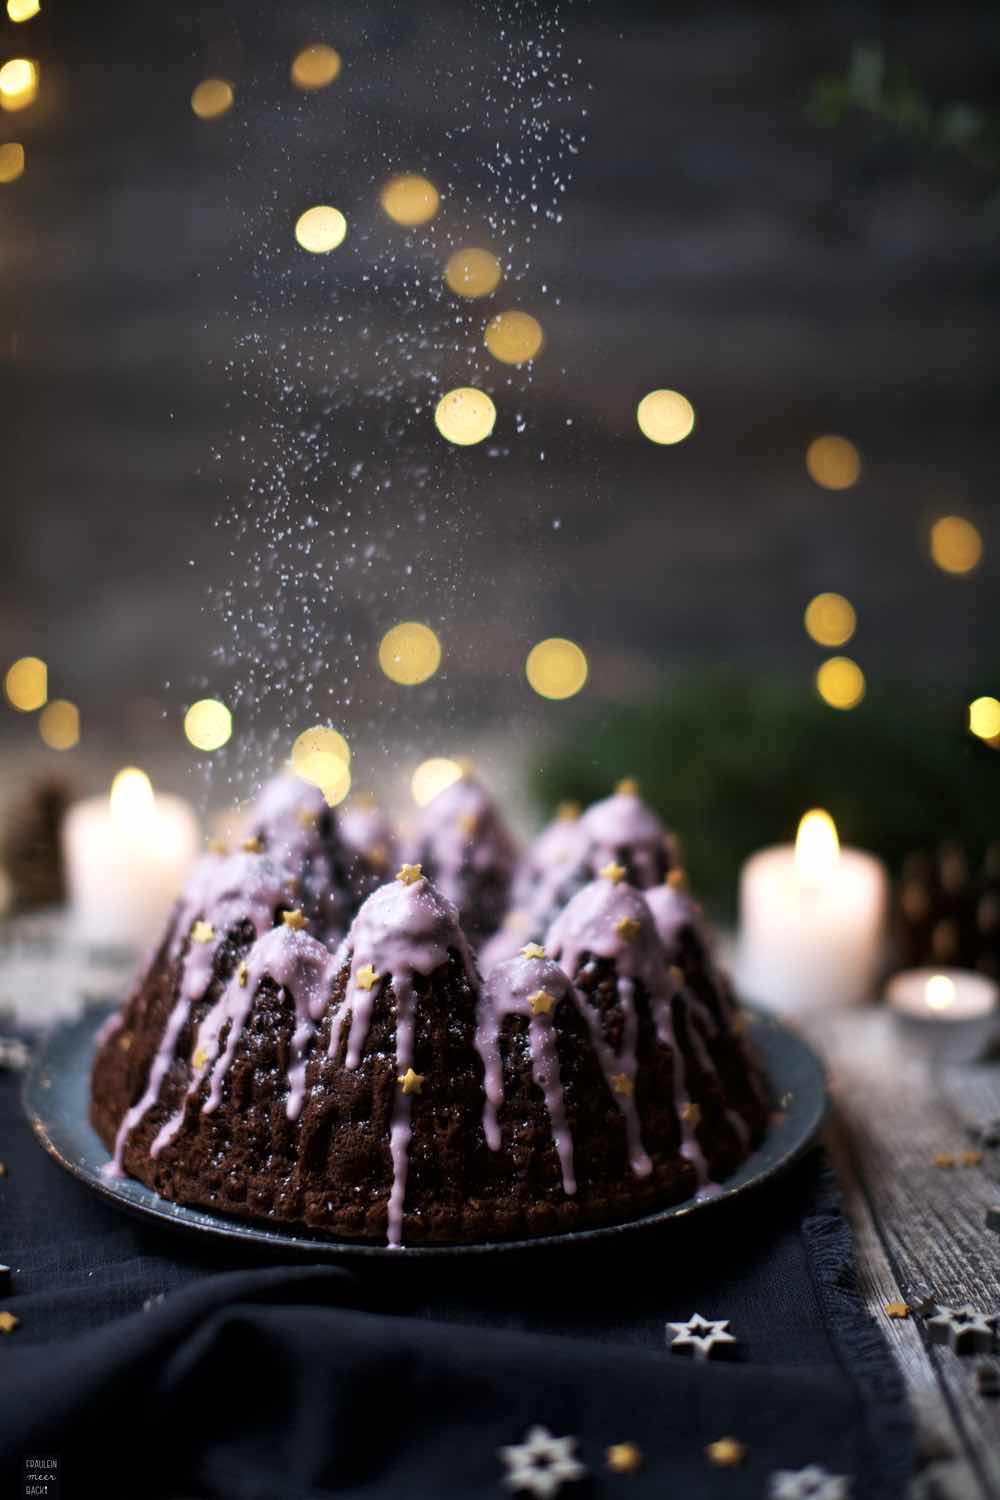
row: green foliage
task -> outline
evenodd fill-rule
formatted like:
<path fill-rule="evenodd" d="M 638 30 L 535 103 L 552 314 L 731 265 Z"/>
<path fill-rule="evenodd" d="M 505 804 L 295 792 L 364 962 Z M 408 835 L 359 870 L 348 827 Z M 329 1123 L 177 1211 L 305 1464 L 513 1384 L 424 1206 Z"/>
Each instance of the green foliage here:
<path fill-rule="evenodd" d="M 960 838 L 975 855 L 1000 834 L 1000 752 L 972 738 L 966 728 L 967 701 L 976 693 L 948 689 L 935 704 L 903 685 L 881 686 L 850 713 L 832 710 L 802 688 L 801 680 L 747 677 L 719 670 L 682 678 L 649 705 L 597 712 L 554 750 L 539 773 L 535 789 L 543 812 L 564 797 L 586 802 L 607 794 L 618 777 L 635 774 L 645 797 L 680 835 L 693 887 L 717 913 L 732 915 L 738 870 L 745 856 L 766 844 L 792 840 L 800 815 L 812 805 L 829 809 L 845 842 L 876 850 L 894 869 L 912 848 L 932 848 L 945 838 Z"/>

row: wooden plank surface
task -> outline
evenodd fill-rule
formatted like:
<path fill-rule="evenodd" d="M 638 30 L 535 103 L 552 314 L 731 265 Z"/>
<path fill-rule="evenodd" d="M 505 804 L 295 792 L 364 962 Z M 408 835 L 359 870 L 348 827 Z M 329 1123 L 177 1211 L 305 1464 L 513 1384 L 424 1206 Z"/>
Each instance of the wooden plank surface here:
<path fill-rule="evenodd" d="M 859 1274 L 868 1306 L 881 1325 L 904 1372 L 918 1425 L 923 1453 L 940 1482 L 933 1494 L 994 1500 L 1000 1495 L 1000 1400 L 986 1398 L 976 1389 L 976 1367 L 986 1356 L 962 1356 L 930 1342 L 922 1319 L 889 1320 L 884 1304 L 898 1300 L 916 1302 L 929 1293 L 945 1304 L 970 1304 L 987 1313 L 1000 1311 L 1000 1236 L 985 1227 L 986 1207 L 1000 1201 L 1000 1151 L 985 1151 L 981 1165 L 941 1168 L 933 1160 L 941 1152 L 958 1156 L 972 1147 L 971 1128 L 1000 1115 L 1000 1068 L 995 1064 L 937 1066 L 924 1047 L 899 1031 L 890 1012 L 873 1008 L 811 1017 L 803 1028 L 828 1061 L 835 1109 L 829 1137 L 858 1237 Z"/>

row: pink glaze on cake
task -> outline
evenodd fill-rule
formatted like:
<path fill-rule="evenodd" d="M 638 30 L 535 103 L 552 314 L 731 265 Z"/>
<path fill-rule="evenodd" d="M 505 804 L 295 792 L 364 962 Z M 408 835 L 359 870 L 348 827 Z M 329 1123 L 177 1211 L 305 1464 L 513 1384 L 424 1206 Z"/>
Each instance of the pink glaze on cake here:
<path fill-rule="evenodd" d="M 493 882 L 495 911 L 487 931 L 494 931 L 506 902 L 517 861 L 517 848 L 492 799 L 478 780 L 470 775 L 463 775 L 433 798 L 423 811 L 418 836 L 419 858 L 428 865 L 428 872 L 440 891 L 460 911 L 471 935 L 477 924 L 474 918 L 486 914 L 469 911 L 470 892 L 485 877 Z"/>
<path fill-rule="evenodd" d="M 485 978 L 500 964 L 515 956 L 525 944 L 535 936 L 535 925 L 527 912 L 517 909 L 508 912 L 500 929 L 482 947 L 478 956 L 480 971 Z"/>
<path fill-rule="evenodd" d="M 279 909 L 292 907 L 285 874 L 276 864 L 261 854 L 242 853 L 230 855 L 207 854 L 198 862 L 172 916 L 167 948 L 168 961 L 181 960 L 178 993 L 153 1060 L 144 1093 L 125 1115 L 117 1133 L 112 1159 L 103 1169 L 108 1176 L 122 1176 L 122 1159 L 128 1137 L 154 1103 L 173 1057 L 177 1039 L 187 1021 L 193 1004 L 203 998 L 213 979 L 216 956 L 229 931 L 247 921 L 259 937 L 272 926 Z"/>
<path fill-rule="evenodd" d="M 393 825 L 374 801 L 360 798 L 340 808 L 338 821 L 341 837 L 348 855 L 354 862 L 354 885 L 366 896 L 389 878 L 398 865 L 399 855 L 398 839 Z"/>
<path fill-rule="evenodd" d="M 532 841 L 518 869 L 513 888 L 513 907 L 541 916 L 544 922 L 569 899 L 581 881 L 589 878 L 589 857 L 591 839 L 581 817 L 562 814 L 553 818 Z"/>
<path fill-rule="evenodd" d="M 682 992 L 665 959 L 652 916 L 641 892 L 623 881 L 601 878 L 584 887 L 553 923 L 545 939 L 545 948 L 575 983 L 585 963 L 592 957 L 607 959 L 614 964 L 617 978 L 617 996 L 624 1022 L 621 1049 L 616 1053 L 606 1041 L 598 1009 L 582 996 L 581 1009 L 589 1024 L 594 1046 L 615 1102 L 623 1113 L 633 1172 L 645 1176 L 652 1168 L 642 1144 L 640 1124 L 632 1092 L 616 1090 L 612 1081 L 618 1074 L 635 1083 L 638 1021 L 635 1005 L 635 984 L 641 982 L 649 1004 L 659 1044 L 670 1049 L 673 1067 L 673 1100 L 682 1133 L 681 1154 L 693 1165 L 700 1190 L 708 1184 L 707 1165 L 686 1106 L 692 1103 L 687 1091 L 684 1061 L 673 1027 L 673 1002 Z M 697 1036 L 697 1028 L 689 1023 L 688 1032 Z M 713 1067 L 706 1051 L 703 1062 Z M 628 936 L 618 929 L 624 923 Z"/>
<path fill-rule="evenodd" d="M 416 997 L 414 976 L 428 977 L 447 963 L 450 951 L 457 952 L 475 994 L 478 990 L 478 978 L 468 945 L 460 929 L 455 906 L 422 875 L 408 883 L 398 879 L 378 889 L 360 908 L 346 940 L 351 968 L 345 993 L 331 1019 L 329 1054 L 335 1056 L 346 1019 L 350 1017 L 344 1066 L 355 1069 L 361 1062 L 375 1003 L 384 983 L 391 984 L 396 1006 L 395 1068 L 401 1078 L 412 1065 Z M 411 1126 L 412 1096 L 397 1086 L 390 1129 L 390 1149 L 393 1166 L 393 1179 L 388 1208 L 388 1245 L 401 1248 Z"/>
<path fill-rule="evenodd" d="M 670 863 L 666 830 L 659 817 L 632 791 L 619 791 L 588 808 L 581 821 L 589 846 L 590 871 L 595 875 L 609 863 L 620 862 L 626 865 L 634 884 L 642 888 L 652 887 L 661 881 Z"/>
<path fill-rule="evenodd" d="M 492 970 L 479 1005 L 475 1044 L 484 1065 L 484 1100 L 483 1127 L 488 1147 L 495 1152 L 502 1145 L 497 1112 L 503 1101 L 503 1074 L 498 1038 L 505 1018 L 513 1014 L 528 1019 L 528 1041 L 534 1082 L 543 1094 L 550 1121 L 554 1145 L 558 1155 L 564 1192 L 572 1196 L 576 1191 L 573 1158 L 573 1143 L 565 1108 L 554 1028 L 555 1008 L 568 998 L 574 1003 L 573 988 L 565 972 L 551 960 L 516 955 Z M 531 997 L 541 995 L 553 1001 L 550 1009 L 545 1000 L 532 1006 Z"/>

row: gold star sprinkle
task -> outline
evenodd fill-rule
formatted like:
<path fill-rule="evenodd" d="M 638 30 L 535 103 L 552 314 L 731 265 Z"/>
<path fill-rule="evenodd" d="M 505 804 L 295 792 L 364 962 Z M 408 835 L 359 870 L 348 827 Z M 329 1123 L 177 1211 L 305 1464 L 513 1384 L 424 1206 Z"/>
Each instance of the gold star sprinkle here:
<path fill-rule="evenodd" d="M 633 942 L 641 930 L 639 921 L 629 917 L 622 917 L 615 925 L 615 931 L 625 942 Z"/>
<path fill-rule="evenodd" d="M 627 1442 L 610 1446 L 606 1450 L 606 1459 L 607 1467 L 610 1471 L 618 1473 L 630 1473 L 638 1471 L 642 1465 L 643 1459 L 641 1451 L 635 1444 Z"/>
<path fill-rule="evenodd" d="M 295 876 L 290 876 L 286 883 L 286 889 L 289 895 L 294 896 L 299 893 L 300 883 L 299 878 Z"/>
<path fill-rule="evenodd" d="M 222 838 L 214 837 L 207 840 L 207 846 L 208 852 L 220 855 L 224 855 L 228 854 L 228 847 L 226 843 Z"/>
<path fill-rule="evenodd" d="M 544 948 L 537 943 L 531 942 L 524 946 L 520 951 L 520 955 L 526 959 L 544 959 L 546 956 Z"/>
<path fill-rule="evenodd" d="M 599 872 L 599 877 L 610 881 L 614 884 L 620 883 L 625 877 L 627 872 L 624 867 L 613 861 L 603 867 Z"/>
<path fill-rule="evenodd" d="M 944 1152 L 938 1152 L 933 1158 L 933 1163 L 936 1167 L 943 1168 L 951 1168 L 955 1166 L 956 1162 L 953 1154 Z"/>
<path fill-rule="evenodd" d="M 730 1467 L 739 1465 L 746 1456 L 746 1448 L 744 1444 L 731 1437 L 725 1437 L 708 1445 L 706 1453 L 711 1463 L 721 1467 Z"/>
<path fill-rule="evenodd" d="M 384 847 L 380 845 L 374 845 L 368 852 L 367 856 L 370 864 L 377 870 L 384 869 L 388 862 L 388 856 Z"/>
<path fill-rule="evenodd" d="M 407 1068 L 405 1074 L 399 1076 L 397 1080 L 405 1096 L 421 1092 L 425 1076 L 417 1074 L 411 1066 Z"/>
<path fill-rule="evenodd" d="M 369 963 L 358 970 L 355 976 L 358 987 L 366 991 L 370 991 L 382 977 L 375 970 L 373 965 Z"/>
<path fill-rule="evenodd" d="M 904 1302 L 894 1302 L 885 1304 L 884 1309 L 886 1316 L 892 1319 L 907 1319 L 909 1312 L 909 1306 Z"/>
<path fill-rule="evenodd" d="M 676 868 L 669 871 L 665 878 L 665 883 L 670 887 L 674 889 L 682 889 L 686 883 L 686 872 L 680 868 Z"/>
<path fill-rule="evenodd" d="M 20 1320 L 8 1311 L 5 1310 L 0 1313 L 0 1331 L 4 1334 L 9 1334 L 15 1330 L 19 1325 Z"/>
<path fill-rule="evenodd" d="M 244 852 L 251 853 L 259 853 L 263 851 L 264 846 L 262 840 L 257 836 L 253 836 L 244 840 L 241 846 Z"/>
<path fill-rule="evenodd" d="M 623 795 L 637 796 L 639 792 L 639 786 L 637 781 L 632 777 L 626 777 L 618 781 L 615 787 L 616 794 Z"/>
<path fill-rule="evenodd" d="M 422 864 L 404 863 L 401 867 L 397 874 L 396 879 L 407 886 L 414 884 L 422 878 Z"/>
<path fill-rule="evenodd" d="M 206 944 L 211 941 L 214 935 L 214 930 L 211 924 L 200 919 L 194 922 L 191 931 L 191 937 L 193 941 L 202 944 Z"/>
<path fill-rule="evenodd" d="M 960 1161 L 962 1166 L 975 1166 L 981 1164 L 983 1158 L 980 1150 L 966 1150 L 961 1153 Z"/>
<path fill-rule="evenodd" d="M 564 800 L 557 805 L 556 816 L 559 821 L 575 821 L 579 819 L 581 814 L 581 807 L 578 801 Z"/>
<path fill-rule="evenodd" d="M 131 1033 L 125 1032 L 119 1036 L 118 1041 L 119 1048 L 124 1051 L 128 1051 L 132 1044 L 133 1038 Z"/>
<path fill-rule="evenodd" d="M 0 1162 L 0 1177 L 6 1177 L 8 1174 L 8 1170 L 5 1163 Z"/>
<path fill-rule="evenodd" d="M 555 997 L 545 990 L 540 989 L 528 997 L 528 1002 L 534 1016 L 551 1015 L 556 1002 Z"/>
<path fill-rule="evenodd" d="M 208 1061 L 208 1053 L 203 1047 L 199 1046 L 194 1053 L 192 1057 L 192 1066 L 196 1069 L 200 1070 L 204 1068 Z"/>
<path fill-rule="evenodd" d="M 304 829 L 313 829 L 317 827 L 317 818 L 315 814 L 305 809 L 299 809 L 296 814 L 296 818 L 299 825 Z"/>
<path fill-rule="evenodd" d="M 680 1117 L 694 1128 L 701 1122 L 701 1107 L 695 1102 L 688 1102 L 681 1106 L 680 1113 Z"/>
<path fill-rule="evenodd" d="M 670 965 L 668 971 L 669 976 L 673 983 L 678 986 L 683 986 L 685 983 L 685 976 L 683 971 L 678 965 Z"/>
<path fill-rule="evenodd" d="M 635 1086 L 633 1080 L 624 1073 L 620 1073 L 611 1077 L 611 1084 L 615 1093 L 627 1097 L 633 1096 Z"/>
<path fill-rule="evenodd" d="M 301 909 L 295 909 L 293 910 L 287 910 L 282 913 L 282 918 L 284 925 L 296 931 L 301 931 L 309 924 Z"/>
<path fill-rule="evenodd" d="M 478 820 L 475 814 L 462 814 L 459 820 L 459 826 L 462 832 L 468 837 L 474 836 L 477 830 L 478 824 Z"/>
<path fill-rule="evenodd" d="M 245 961 L 241 961 L 237 970 L 237 976 L 239 987 L 246 987 L 248 980 L 248 969 Z"/>

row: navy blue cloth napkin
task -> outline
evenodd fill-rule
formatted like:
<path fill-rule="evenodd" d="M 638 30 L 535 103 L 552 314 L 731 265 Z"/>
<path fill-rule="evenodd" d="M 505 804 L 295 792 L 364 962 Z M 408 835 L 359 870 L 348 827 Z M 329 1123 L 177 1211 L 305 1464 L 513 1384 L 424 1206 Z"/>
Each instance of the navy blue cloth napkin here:
<path fill-rule="evenodd" d="M 901 1496 L 912 1461 L 912 1436 L 897 1370 L 854 1292 L 851 1239 L 828 1167 L 816 1151 L 780 1182 L 703 1215 L 600 1245 L 457 1259 L 429 1267 L 400 1252 L 373 1266 L 277 1262 L 131 1220 L 93 1195 L 42 1153 L 20 1112 L 14 1075 L 0 1076 L 0 1259 L 13 1268 L 13 1288 L 0 1301 L 21 1323 L 0 1339 L 0 1495 L 22 1496 L 25 1475 L 56 1475 L 60 1498 L 170 1495 L 241 1500 L 311 1500 L 315 1497 L 494 1500 L 511 1493 L 499 1449 L 522 1443 L 533 1426 L 576 1441 L 572 1454 L 587 1472 L 559 1489 L 560 1500 L 766 1497 L 776 1474 L 816 1467 L 850 1478 L 852 1500 Z M 669 1351 L 665 1324 L 698 1314 L 728 1321 L 737 1343 L 733 1359 L 700 1361 Z M 607 1449 L 627 1442 L 641 1450 L 642 1467 L 627 1474 L 608 1470 Z M 739 1464 L 718 1467 L 707 1450 L 726 1437 L 746 1447 Z"/>

